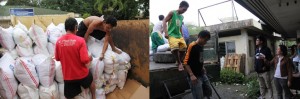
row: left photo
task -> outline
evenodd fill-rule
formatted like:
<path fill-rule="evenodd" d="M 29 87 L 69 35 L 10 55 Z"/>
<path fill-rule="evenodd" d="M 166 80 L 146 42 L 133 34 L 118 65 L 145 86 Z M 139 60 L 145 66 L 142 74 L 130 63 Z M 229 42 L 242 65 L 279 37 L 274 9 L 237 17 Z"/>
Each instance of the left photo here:
<path fill-rule="evenodd" d="M 0 99 L 149 99 L 149 28 L 149 0 L 64 0 L 60 1 L 56 0 L 0 0 L 0 91 Z"/>

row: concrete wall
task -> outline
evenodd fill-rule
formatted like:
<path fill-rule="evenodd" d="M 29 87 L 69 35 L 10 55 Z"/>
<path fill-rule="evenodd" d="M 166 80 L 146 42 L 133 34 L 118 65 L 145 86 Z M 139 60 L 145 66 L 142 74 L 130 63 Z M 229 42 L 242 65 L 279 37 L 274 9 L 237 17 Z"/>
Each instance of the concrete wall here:
<path fill-rule="evenodd" d="M 250 73 L 250 72 L 254 70 L 253 66 L 254 64 L 254 55 L 248 55 L 250 54 L 249 52 L 250 50 L 255 52 L 255 45 L 253 37 L 248 36 L 248 34 L 246 30 L 244 29 L 241 30 L 241 35 L 232 36 L 228 37 L 223 37 L 219 38 L 219 43 L 224 42 L 229 42 L 234 41 L 235 43 L 236 50 L 236 54 L 246 54 L 245 69 L 245 73 L 246 75 Z M 251 43 L 252 41 L 252 45 L 250 48 L 249 45 L 249 39 Z"/>

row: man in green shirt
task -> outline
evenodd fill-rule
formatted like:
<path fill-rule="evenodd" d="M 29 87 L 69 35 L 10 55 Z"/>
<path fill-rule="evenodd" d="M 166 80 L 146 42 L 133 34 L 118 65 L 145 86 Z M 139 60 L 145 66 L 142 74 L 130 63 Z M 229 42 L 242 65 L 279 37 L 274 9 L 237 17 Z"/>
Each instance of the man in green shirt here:
<path fill-rule="evenodd" d="M 157 51 L 158 46 L 165 44 L 163 35 L 161 34 L 163 34 L 162 21 L 164 18 L 164 16 L 163 15 L 159 15 L 159 19 L 160 21 L 154 25 L 153 30 L 153 32 L 151 34 L 151 38 L 152 44 L 151 48 L 155 54 Z"/>
<path fill-rule="evenodd" d="M 182 34 L 181 29 L 183 17 L 181 14 L 185 13 L 189 6 L 189 5 L 186 1 L 182 1 L 179 6 L 179 9 L 177 10 L 170 11 L 168 15 L 166 17 L 163 22 L 163 28 L 165 33 L 165 37 L 169 40 L 169 44 L 171 49 L 172 54 L 175 55 L 178 65 L 178 70 L 180 71 L 184 70 L 182 63 L 182 59 L 184 55 L 186 48 L 187 48 L 186 43 L 183 37 L 183 32 Z M 167 21 L 168 23 L 168 29 L 167 26 Z"/>

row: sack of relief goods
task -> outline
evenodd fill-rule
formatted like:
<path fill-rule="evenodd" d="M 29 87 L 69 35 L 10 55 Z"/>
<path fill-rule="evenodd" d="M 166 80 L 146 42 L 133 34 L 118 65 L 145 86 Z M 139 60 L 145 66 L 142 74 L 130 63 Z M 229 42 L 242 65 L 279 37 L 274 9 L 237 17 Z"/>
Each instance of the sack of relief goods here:
<path fill-rule="evenodd" d="M 33 47 L 34 53 L 35 54 L 42 54 L 48 56 L 50 55 L 48 51 L 47 47 L 43 47 L 35 46 Z"/>
<path fill-rule="evenodd" d="M 38 76 L 36 71 L 35 66 L 32 61 L 31 58 L 32 57 L 21 57 L 16 60 L 14 72 L 15 76 L 20 82 L 21 83 L 29 87 L 36 88 L 38 88 L 39 84 L 39 81 Z"/>
<path fill-rule="evenodd" d="M 117 63 L 113 64 L 105 64 L 104 67 L 104 72 L 108 74 L 112 74 L 113 72 L 117 72 L 119 69 L 119 64 Z"/>
<path fill-rule="evenodd" d="M 16 26 L 15 24 L 15 28 L 19 28 L 23 30 L 24 32 L 28 32 L 28 31 L 27 27 L 18 20 Z"/>
<path fill-rule="evenodd" d="M 48 87 L 40 86 L 39 87 L 39 95 L 40 99 L 59 99 L 58 87 L 56 83 L 53 83 L 52 85 Z"/>
<path fill-rule="evenodd" d="M 168 50 L 169 48 L 170 50 L 170 48 L 169 44 L 166 44 L 158 46 L 157 51 L 158 52 L 164 52 Z"/>
<path fill-rule="evenodd" d="M 118 63 L 117 60 L 117 53 L 116 53 L 111 50 L 107 50 L 104 55 L 104 63 L 105 65 L 110 64 L 114 64 Z"/>
<path fill-rule="evenodd" d="M 56 64 L 55 69 L 55 80 L 60 83 L 64 83 L 64 81 L 63 76 L 61 63 L 59 61 L 55 61 L 55 66 Z"/>
<path fill-rule="evenodd" d="M 130 57 L 127 53 L 122 51 L 122 53 L 121 54 L 117 54 L 117 58 L 119 58 L 117 60 L 120 65 L 123 65 L 129 62 L 130 62 L 131 58 Z"/>
<path fill-rule="evenodd" d="M 55 44 L 51 43 L 52 42 L 48 42 L 47 47 L 48 51 L 50 55 L 54 55 L 55 53 L 54 54 L 55 48 Z"/>
<path fill-rule="evenodd" d="M 106 85 L 104 89 L 105 90 L 105 94 L 106 94 L 110 93 L 114 91 L 117 85 Z"/>
<path fill-rule="evenodd" d="M 38 54 L 32 57 L 32 59 L 33 63 L 35 64 L 37 73 L 38 73 L 40 84 L 45 87 L 50 87 L 51 84 L 52 86 L 54 82 L 55 70 L 55 62 L 50 56 L 46 56 L 42 54 Z"/>
<path fill-rule="evenodd" d="M 15 77 L 13 72 L 15 67 L 14 65 L 15 61 L 12 56 L 8 53 L 4 53 L 0 60 L 0 80 L 1 78 L 0 85 L 0 95 L 5 99 L 17 99 L 17 93 L 16 95 L 18 84 L 18 83 Z"/>
<path fill-rule="evenodd" d="M 105 92 L 103 88 L 98 88 L 100 89 L 96 89 L 96 99 L 106 99 Z"/>
<path fill-rule="evenodd" d="M 94 42 L 91 40 L 89 40 L 88 43 L 88 48 L 90 52 L 91 52 L 93 57 L 100 57 L 100 56 L 102 52 L 103 46 L 104 44 L 100 42 Z M 92 38 L 91 36 L 90 38 Z"/>
<path fill-rule="evenodd" d="M 34 54 L 34 52 L 32 48 L 30 47 L 24 47 L 17 45 L 16 50 L 19 56 L 23 57 L 27 57 L 35 55 Z"/>
<path fill-rule="evenodd" d="M 12 49 L 14 50 L 8 51 L 9 54 L 10 52 L 10 55 L 14 58 L 12 59 L 17 59 L 15 58 L 19 57 L 16 49 Z"/>
<path fill-rule="evenodd" d="M 61 23 L 57 25 L 57 28 L 61 31 L 62 35 L 65 35 L 66 34 L 65 27 L 64 23 Z"/>
<path fill-rule="evenodd" d="M 32 41 L 26 32 L 19 28 L 14 28 L 13 32 L 13 36 L 14 42 L 18 45 L 22 46 L 23 47 L 32 47 L 32 43 L 33 45 Z"/>
<path fill-rule="evenodd" d="M 100 79 L 104 69 L 104 65 L 103 61 L 100 61 L 99 58 L 94 58 L 91 64 L 91 68 L 90 71 L 93 75 L 93 78 L 96 85 L 96 88 L 101 87 L 102 87 L 103 82 L 100 80 L 102 79 Z"/>
<path fill-rule="evenodd" d="M 59 98 L 57 99 L 66 99 L 64 95 L 64 83 L 58 83 L 58 88 L 59 92 L 58 90 L 59 94 Z"/>
<path fill-rule="evenodd" d="M 21 83 L 20 85 L 19 83 L 17 94 L 18 92 L 18 94 L 20 98 L 21 99 L 39 99 L 39 93 L 38 88 L 34 87 L 30 87 Z"/>
<path fill-rule="evenodd" d="M 119 83 L 118 81 L 117 85 L 120 89 L 124 89 L 123 88 L 125 84 L 128 71 L 126 70 L 121 70 L 117 72 L 119 73 L 117 74 L 118 76 Z"/>
<path fill-rule="evenodd" d="M 42 48 L 46 48 L 46 46 L 48 42 L 47 42 L 48 40 L 47 35 L 42 28 L 34 24 L 30 27 L 29 31 L 29 35 L 38 47 Z"/>
<path fill-rule="evenodd" d="M 61 30 L 56 26 L 52 23 L 47 27 L 46 33 L 48 36 L 49 41 L 54 44 L 55 44 L 59 37 L 61 37 L 63 35 Z"/>
<path fill-rule="evenodd" d="M 6 29 L 5 29 L 1 27 L 0 28 L 0 42 L 3 48 L 7 49 L 8 50 L 13 50 L 14 49 L 16 45 L 13 39 L 12 33 L 13 35 L 13 29 L 14 28 L 10 27 Z"/>

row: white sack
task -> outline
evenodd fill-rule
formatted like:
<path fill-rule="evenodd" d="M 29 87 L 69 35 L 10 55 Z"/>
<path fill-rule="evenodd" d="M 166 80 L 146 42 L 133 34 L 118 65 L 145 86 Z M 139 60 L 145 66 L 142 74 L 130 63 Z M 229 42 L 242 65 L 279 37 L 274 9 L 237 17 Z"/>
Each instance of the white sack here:
<path fill-rule="evenodd" d="M 0 95 L 5 99 L 17 99 L 17 93 L 16 95 L 18 84 L 18 83 L 15 77 L 13 72 L 15 67 L 14 66 L 15 61 L 12 56 L 8 53 L 4 53 L 4 54 L 0 60 L 0 91 Z"/>
<path fill-rule="evenodd" d="M 16 64 L 15 66 L 14 73 L 17 79 L 23 84 L 29 87 L 36 88 L 38 88 L 39 84 L 39 79 L 36 71 L 35 66 L 31 60 L 31 57 L 21 57 L 16 60 Z"/>
<path fill-rule="evenodd" d="M 13 33 L 13 28 L 10 26 L 9 28 L 5 29 L 1 27 L 0 28 L 0 42 L 3 48 L 7 49 L 8 50 L 12 50 L 14 49 L 16 45 L 13 39 L 13 35 L 12 37 Z"/>

